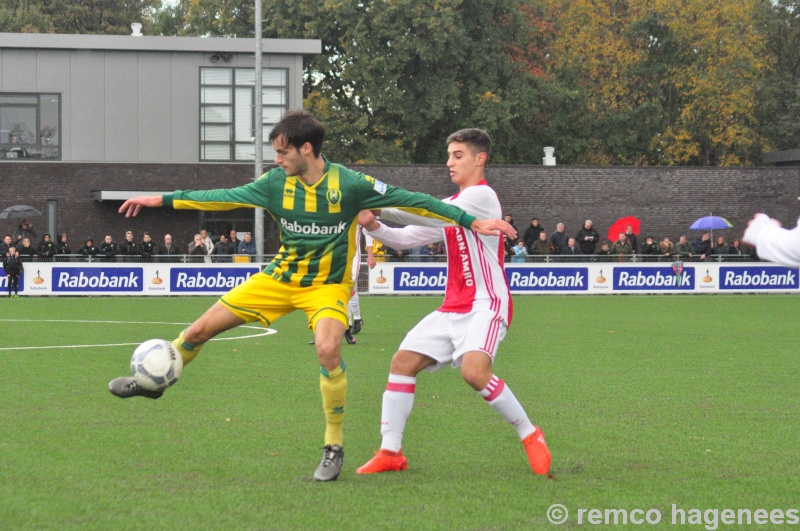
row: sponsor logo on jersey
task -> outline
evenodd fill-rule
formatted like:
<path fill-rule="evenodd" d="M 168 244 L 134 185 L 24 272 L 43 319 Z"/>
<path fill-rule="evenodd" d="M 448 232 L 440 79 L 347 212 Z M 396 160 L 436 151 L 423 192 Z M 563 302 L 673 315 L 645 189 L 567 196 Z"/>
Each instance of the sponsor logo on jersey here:
<path fill-rule="evenodd" d="M 695 267 L 684 267 L 680 276 L 675 275 L 670 265 L 669 267 L 633 267 L 615 268 L 613 275 L 613 290 L 625 291 L 682 290 L 694 290 Z"/>
<path fill-rule="evenodd" d="M 227 291 L 244 282 L 259 271 L 258 268 L 208 267 L 210 268 L 172 268 L 170 275 L 170 292 L 214 292 Z"/>
<path fill-rule="evenodd" d="M 340 190 L 336 189 L 329 189 L 326 194 L 326 198 L 331 205 L 335 206 L 339 204 L 341 200 L 341 194 Z"/>
<path fill-rule="evenodd" d="M 588 268 L 583 267 L 567 268 L 537 268 L 533 269 L 523 268 L 507 268 L 506 273 L 510 290 L 527 291 L 588 291 Z"/>
<path fill-rule="evenodd" d="M 767 289 L 771 290 L 796 289 L 800 286 L 798 282 L 798 270 L 779 267 L 747 266 L 749 267 L 720 267 L 720 289 Z"/>
<path fill-rule="evenodd" d="M 294 188 L 287 187 L 285 188 L 284 189 L 284 197 L 294 197 Z"/>
<path fill-rule="evenodd" d="M 447 284 L 447 276 L 445 267 L 396 267 L 394 270 L 394 291 L 435 291 L 439 292 L 444 291 Z"/>
<path fill-rule="evenodd" d="M 87 291 L 104 292 L 143 292 L 143 268 L 139 267 L 119 268 L 90 268 L 68 267 L 54 267 L 52 272 L 53 282 L 52 291 L 57 292 L 83 292 Z"/>
<path fill-rule="evenodd" d="M 374 187 L 373 187 L 376 192 L 384 196 L 387 190 L 387 185 L 381 181 L 377 180 L 375 180 Z"/>
<path fill-rule="evenodd" d="M 281 217 L 281 223 L 284 229 L 290 232 L 307 235 L 322 235 L 339 234 L 347 230 L 347 223 L 343 221 L 338 223 L 337 225 L 319 225 L 314 222 L 310 223 L 300 223 L 296 221 L 291 222 Z"/>

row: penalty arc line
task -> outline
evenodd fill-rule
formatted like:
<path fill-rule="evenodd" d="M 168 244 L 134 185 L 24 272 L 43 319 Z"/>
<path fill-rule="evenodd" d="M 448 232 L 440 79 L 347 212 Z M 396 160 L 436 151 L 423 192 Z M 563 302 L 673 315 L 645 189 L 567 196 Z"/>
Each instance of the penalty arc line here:
<path fill-rule="evenodd" d="M 188 325 L 189 323 L 148 322 L 97 320 L 64 320 L 42 319 L 0 319 L 0 322 L 28 322 L 69 323 L 115 324 L 139 324 L 162 325 Z M 51 349 L 84 348 L 95 348 L 139 345 L 140 343 L 132 342 L 128 343 L 102 344 L 70 345 L 30 346 L 16 347 L 0 347 L 0 351 Z M 260 326 L 242 325 L 239 327 L 260 330 L 264 330 L 259 333 L 242 336 L 210 339 L 210 341 L 226 341 L 255 338 L 275 334 L 276 330 L 269 328 L 265 330 Z"/>

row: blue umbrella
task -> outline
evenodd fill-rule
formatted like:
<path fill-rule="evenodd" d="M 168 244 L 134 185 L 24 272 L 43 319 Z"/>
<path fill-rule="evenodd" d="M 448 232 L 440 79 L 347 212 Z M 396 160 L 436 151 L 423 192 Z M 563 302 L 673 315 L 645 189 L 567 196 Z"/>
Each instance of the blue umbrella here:
<path fill-rule="evenodd" d="M 706 216 L 697 220 L 691 225 L 690 229 L 695 230 L 712 230 L 732 228 L 733 226 L 727 219 L 717 216 Z"/>

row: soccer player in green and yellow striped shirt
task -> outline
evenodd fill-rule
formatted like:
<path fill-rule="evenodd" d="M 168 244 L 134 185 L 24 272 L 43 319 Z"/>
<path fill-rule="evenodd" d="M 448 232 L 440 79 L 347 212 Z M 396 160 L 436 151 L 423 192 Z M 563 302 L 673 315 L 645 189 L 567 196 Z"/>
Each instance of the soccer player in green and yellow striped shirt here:
<path fill-rule="evenodd" d="M 479 220 L 457 207 L 446 204 L 426 194 L 415 193 L 391 186 L 327 160 L 321 152 L 325 129 L 312 115 L 304 111 L 289 111 L 273 129 L 269 137 L 279 165 L 254 182 L 236 188 L 201 191 L 179 191 L 162 196 L 143 196 L 127 200 L 118 210 L 128 217 L 137 215 L 142 207 L 171 207 L 177 209 L 226 210 L 244 207 L 262 207 L 275 219 L 280 229 L 282 247 L 277 255 L 263 270 L 227 293 L 173 341 L 185 364 L 192 360 L 207 341 L 225 331 L 248 322 L 258 321 L 267 326 L 294 310 L 303 310 L 315 335 L 315 345 L 321 368 L 320 387 L 326 421 L 323 457 L 312 478 L 319 481 L 336 480 L 340 472 L 343 456 L 342 426 L 347 388 L 346 369 L 340 353 L 340 345 L 348 323 L 347 306 L 353 281 L 350 266 L 358 244 L 355 238 L 358 211 L 393 207 L 456 224 L 487 234 L 501 230 L 515 236 L 513 228 L 499 219 Z M 163 392 L 153 392 L 141 388 L 132 377 L 120 377 L 109 383 L 109 390 L 123 399 L 134 396 L 159 398 Z"/>

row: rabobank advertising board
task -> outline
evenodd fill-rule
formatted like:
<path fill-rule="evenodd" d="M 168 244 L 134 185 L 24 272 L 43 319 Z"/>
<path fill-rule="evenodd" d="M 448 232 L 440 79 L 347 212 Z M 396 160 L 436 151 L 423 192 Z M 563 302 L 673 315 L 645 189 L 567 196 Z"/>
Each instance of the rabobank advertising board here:
<path fill-rule="evenodd" d="M 794 292 L 800 290 L 800 276 L 797 270 L 764 263 L 741 264 L 728 266 L 724 263 L 687 263 L 675 268 L 671 262 L 653 264 L 617 263 L 557 264 L 506 264 L 505 272 L 509 289 L 516 294 L 587 294 L 654 293 L 775 292 Z M 443 293 L 447 284 L 445 264 L 380 263 L 369 272 L 369 292 L 373 294 L 426 294 Z"/>
<path fill-rule="evenodd" d="M 176 295 L 184 294 L 197 295 L 222 295 L 260 271 L 258 264 L 212 264 L 200 266 L 182 266 L 178 264 L 135 264 L 129 265 L 40 263 L 32 262 L 25 264 L 25 276 L 20 278 L 20 294 L 33 295 Z M 7 290 L 7 280 L 4 274 L 0 280 L 0 287 Z"/>

